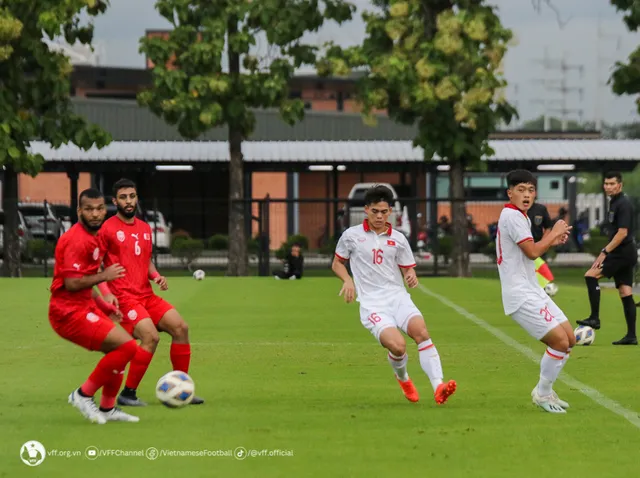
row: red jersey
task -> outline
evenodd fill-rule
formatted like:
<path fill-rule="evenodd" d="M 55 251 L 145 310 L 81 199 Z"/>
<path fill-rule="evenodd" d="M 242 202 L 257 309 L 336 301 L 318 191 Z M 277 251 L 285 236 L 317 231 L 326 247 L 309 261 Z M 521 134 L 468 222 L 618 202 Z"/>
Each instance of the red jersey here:
<path fill-rule="evenodd" d="M 104 255 L 104 250 L 100 244 L 98 237 L 87 231 L 81 223 L 77 223 L 60 237 L 55 250 L 55 260 L 53 281 L 50 289 L 52 294 L 51 300 L 58 302 L 72 302 L 76 304 L 83 301 L 92 302 L 92 288 L 88 288 L 74 292 L 68 291 L 64 285 L 64 278 L 78 278 L 97 274 Z"/>
<path fill-rule="evenodd" d="M 115 263 L 121 264 L 126 270 L 125 277 L 109 282 L 109 287 L 118 300 L 138 299 L 150 296 L 153 292 L 148 275 L 148 271 L 152 255 L 152 239 L 150 225 L 136 217 L 132 224 L 125 223 L 117 215 L 108 219 L 103 225 L 99 234 L 100 243 L 106 252 L 104 259 L 105 268 Z"/>

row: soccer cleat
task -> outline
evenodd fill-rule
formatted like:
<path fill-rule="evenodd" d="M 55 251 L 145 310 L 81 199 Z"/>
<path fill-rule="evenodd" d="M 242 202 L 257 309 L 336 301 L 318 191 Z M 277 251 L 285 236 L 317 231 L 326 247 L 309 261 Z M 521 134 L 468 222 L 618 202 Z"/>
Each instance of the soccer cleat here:
<path fill-rule="evenodd" d="M 599 330 L 600 328 L 600 319 L 597 319 L 589 317 L 589 318 L 582 320 L 577 320 L 576 322 L 578 325 L 591 327 L 595 330 Z"/>
<path fill-rule="evenodd" d="M 636 337 L 632 337 L 626 336 L 621 339 L 617 341 L 612 342 L 613 345 L 638 345 L 638 342 Z"/>
<path fill-rule="evenodd" d="M 133 422 L 139 422 L 139 417 L 131 415 L 123 411 L 117 407 L 115 407 L 108 411 L 100 411 L 104 417 L 106 421 L 112 421 Z"/>
<path fill-rule="evenodd" d="M 410 378 L 405 381 L 401 381 L 396 375 L 396 380 L 397 380 L 405 396 L 408 400 L 412 402 L 416 402 L 419 400 L 419 396 L 418 392 Z"/>
<path fill-rule="evenodd" d="M 532 393 L 532 402 L 539 407 L 546 411 L 550 413 L 566 413 L 566 410 L 560 405 L 559 401 L 553 393 L 547 396 L 540 396 L 538 392 L 536 387 Z"/>
<path fill-rule="evenodd" d="M 455 393 L 457 386 L 456 382 L 453 380 L 448 381 L 450 382 L 439 384 L 434 394 L 435 402 L 439 404 L 444 404 L 448 399 L 451 395 Z"/>
<path fill-rule="evenodd" d="M 99 410 L 92 397 L 84 397 L 79 394 L 77 388 L 68 396 L 68 402 L 78 409 L 83 416 L 93 423 L 101 424 L 105 424 L 106 420 Z"/>
<path fill-rule="evenodd" d="M 118 396 L 117 401 L 118 405 L 124 406 L 128 406 L 141 407 L 147 406 L 147 403 L 141 400 L 136 396 L 129 396 L 121 394 Z"/>
<path fill-rule="evenodd" d="M 190 401 L 190 405 L 197 405 L 204 404 L 204 399 L 200 398 L 201 397 L 194 396 L 191 402 Z"/>
<path fill-rule="evenodd" d="M 551 395 L 552 397 L 560 407 L 566 410 L 566 409 L 570 408 L 570 405 L 565 401 L 559 398 L 558 394 L 554 391 L 552 389 L 552 393 Z M 532 391 L 531 394 L 532 398 L 533 398 L 537 391 L 537 384 Z"/>

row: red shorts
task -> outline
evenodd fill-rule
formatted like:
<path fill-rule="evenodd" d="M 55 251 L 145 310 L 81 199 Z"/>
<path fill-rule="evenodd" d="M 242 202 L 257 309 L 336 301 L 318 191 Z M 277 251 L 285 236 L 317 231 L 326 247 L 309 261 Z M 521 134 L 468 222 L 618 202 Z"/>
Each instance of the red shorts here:
<path fill-rule="evenodd" d="M 146 297 L 132 300 L 128 299 L 123 300 L 119 303 L 123 318 L 120 324 L 129 334 L 133 334 L 133 331 L 138 322 L 147 318 L 151 319 L 156 327 L 166 313 L 174 308 L 170 303 L 155 295 Z"/>
<path fill-rule="evenodd" d="M 49 312 L 49 320 L 52 327 L 59 336 L 84 348 L 91 351 L 99 351 L 104 341 L 111 330 L 115 328 L 115 323 L 111 320 L 95 306 L 87 304 L 86 307 L 79 307 L 78 309 L 71 311 L 54 303 L 50 305 Z"/>

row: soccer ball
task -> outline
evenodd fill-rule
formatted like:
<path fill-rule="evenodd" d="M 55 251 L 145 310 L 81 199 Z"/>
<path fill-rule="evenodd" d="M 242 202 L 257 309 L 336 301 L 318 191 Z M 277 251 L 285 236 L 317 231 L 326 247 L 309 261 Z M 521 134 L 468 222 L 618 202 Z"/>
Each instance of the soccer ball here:
<path fill-rule="evenodd" d="M 205 277 L 205 273 L 203 270 L 199 269 L 195 271 L 194 270 L 193 277 L 194 279 L 199 281 L 204 279 Z"/>
<path fill-rule="evenodd" d="M 575 336 L 577 345 L 585 345 L 585 346 L 593 344 L 595 340 L 595 330 L 588 326 L 578 326 L 574 331 Z"/>
<path fill-rule="evenodd" d="M 180 371 L 171 371 L 163 376 L 158 382 L 156 386 L 156 396 L 161 403 L 170 408 L 179 408 L 189 404 L 193 400 L 195 389 L 195 383 L 187 373 Z"/>
<path fill-rule="evenodd" d="M 559 289 L 557 285 L 555 283 L 551 282 L 544 287 L 545 292 L 549 295 L 548 296 L 552 297 L 556 295 Z"/>

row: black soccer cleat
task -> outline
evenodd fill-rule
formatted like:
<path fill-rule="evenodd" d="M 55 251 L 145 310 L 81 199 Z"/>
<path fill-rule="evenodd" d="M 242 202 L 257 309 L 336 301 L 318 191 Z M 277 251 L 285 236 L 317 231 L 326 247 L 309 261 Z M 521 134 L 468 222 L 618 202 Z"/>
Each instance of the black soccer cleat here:
<path fill-rule="evenodd" d="M 117 400 L 118 405 L 124 406 L 128 406 L 141 407 L 147 406 L 147 403 L 142 401 L 137 397 L 136 390 L 125 387 L 118 397 Z"/>
<path fill-rule="evenodd" d="M 636 337 L 632 337 L 626 336 L 621 339 L 617 341 L 612 342 L 613 345 L 638 345 L 638 342 Z"/>
<path fill-rule="evenodd" d="M 591 328 L 595 330 L 599 330 L 600 328 L 600 319 L 588 318 L 587 319 L 581 320 L 577 320 L 576 322 L 578 325 L 591 327 Z"/>
<path fill-rule="evenodd" d="M 197 405 L 204 404 L 204 399 L 200 398 L 201 397 L 194 396 L 191 402 L 189 403 L 192 405 Z"/>

